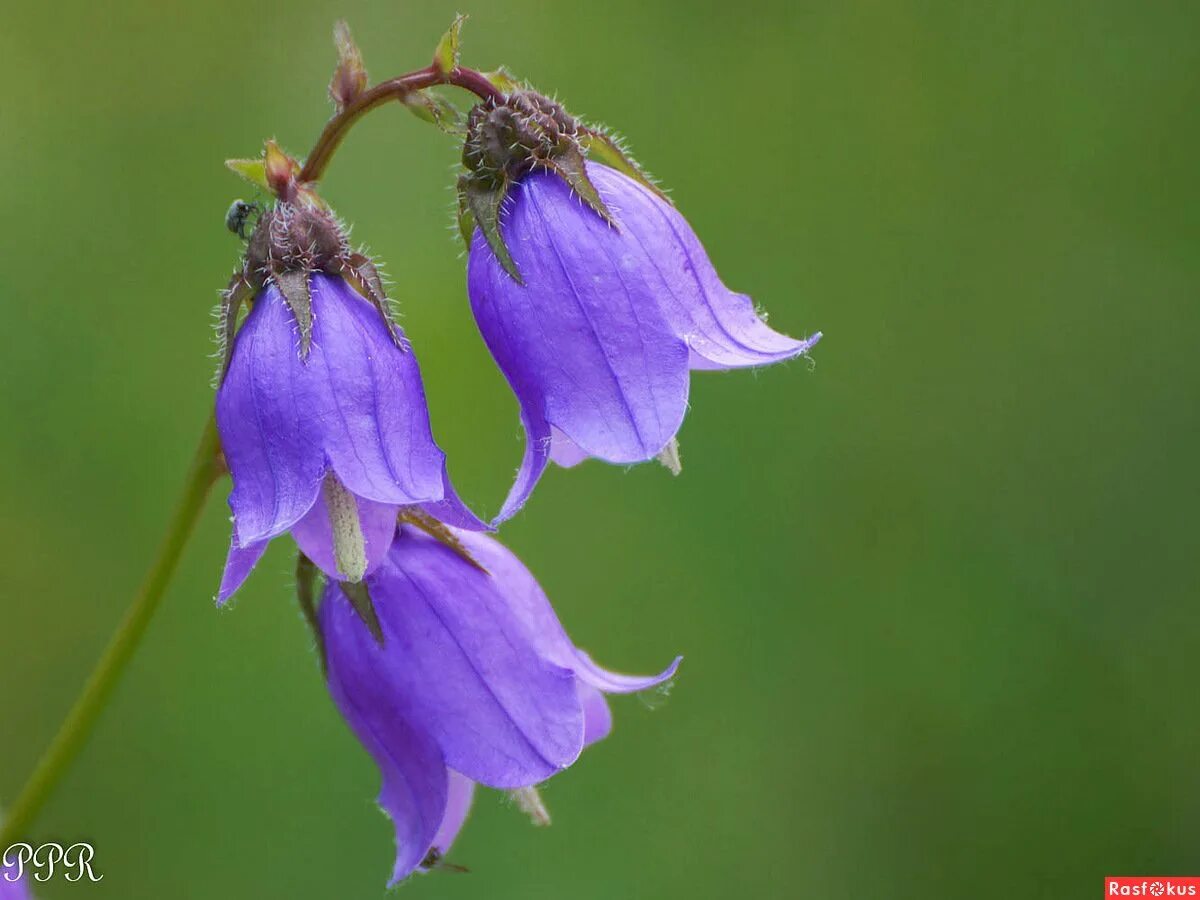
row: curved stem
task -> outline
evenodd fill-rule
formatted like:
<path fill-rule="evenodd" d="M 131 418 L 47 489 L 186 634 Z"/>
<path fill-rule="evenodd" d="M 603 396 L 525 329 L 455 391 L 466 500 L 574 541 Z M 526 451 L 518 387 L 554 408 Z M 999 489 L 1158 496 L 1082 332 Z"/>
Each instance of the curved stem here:
<path fill-rule="evenodd" d="M 329 120 L 307 158 L 297 180 L 303 183 L 313 183 L 320 180 L 334 153 L 352 126 L 369 111 L 391 100 L 400 99 L 414 91 L 442 84 L 457 86 L 472 92 L 482 99 L 500 101 L 504 96 L 485 75 L 473 69 L 457 67 L 445 74 L 433 64 L 425 68 L 382 82 L 362 94 L 345 108 Z"/>
<path fill-rule="evenodd" d="M 13 805 L 0 831 L 0 850 L 16 842 L 40 809 L 85 742 L 98 715 L 133 654 L 163 596 L 203 509 L 212 485 L 224 471 L 215 421 L 210 417 L 194 456 L 181 498 L 176 508 L 157 555 L 142 585 L 75 703 Z"/>

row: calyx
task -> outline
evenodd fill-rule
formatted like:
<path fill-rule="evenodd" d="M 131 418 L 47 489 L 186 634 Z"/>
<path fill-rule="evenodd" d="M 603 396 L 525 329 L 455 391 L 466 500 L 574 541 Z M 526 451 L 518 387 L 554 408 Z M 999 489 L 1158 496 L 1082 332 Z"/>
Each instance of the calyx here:
<path fill-rule="evenodd" d="M 467 135 L 463 151 L 463 163 L 466 171 L 458 181 L 459 222 L 464 238 L 469 244 L 474 227 L 478 226 L 504 268 L 518 283 L 522 279 L 500 234 L 500 215 L 504 200 L 511 185 L 528 172 L 540 168 L 561 177 L 589 207 L 615 228 L 615 220 L 587 175 L 583 144 L 593 132 L 583 126 L 557 102 L 531 90 L 514 90 L 501 101 L 487 100 L 472 108 L 467 119 Z"/>
<path fill-rule="evenodd" d="M 279 290 L 294 316 L 300 333 L 300 357 L 305 359 L 311 346 L 313 318 L 310 279 L 315 272 L 340 276 L 373 305 L 385 321 L 396 343 L 403 348 L 402 338 L 392 319 L 388 301 L 379 275 L 370 257 L 351 249 L 342 225 L 328 209 L 307 201 L 305 194 L 294 201 L 281 200 L 261 214 L 248 241 L 241 269 L 235 273 L 222 295 L 221 314 L 224 348 L 223 374 L 230 362 L 240 305 L 251 300 L 270 283 Z"/>

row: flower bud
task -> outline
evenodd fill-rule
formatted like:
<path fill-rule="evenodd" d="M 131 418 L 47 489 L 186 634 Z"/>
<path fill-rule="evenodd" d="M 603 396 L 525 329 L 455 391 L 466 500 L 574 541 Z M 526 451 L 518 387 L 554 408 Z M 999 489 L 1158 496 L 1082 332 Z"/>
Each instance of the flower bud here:
<path fill-rule="evenodd" d="M 359 50 L 353 39 L 348 25 L 342 20 L 335 24 L 334 38 L 338 53 L 338 63 L 329 86 L 329 93 L 339 113 L 365 91 L 369 79 Z"/>

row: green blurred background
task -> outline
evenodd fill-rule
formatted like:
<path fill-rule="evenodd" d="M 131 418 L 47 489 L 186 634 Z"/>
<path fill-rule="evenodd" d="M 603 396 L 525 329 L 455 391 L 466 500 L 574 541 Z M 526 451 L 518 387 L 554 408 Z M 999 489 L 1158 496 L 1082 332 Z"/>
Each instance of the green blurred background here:
<path fill-rule="evenodd" d="M 589 117 L 617 126 L 690 218 L 729 284 L 752 294 L 788 333 L 826 332 L 815 363 L 695 378 L 678 480 L 658 467 L 554 469 L 504 536 L 539 576 L 576 640 L 610 666 L 648 672 L 681 651 L 686 663 L 666 704 L 616 699 L 617 730 L 544 791 L 556 824 L 538 831 L 496 794 L 485 792 L 451 857 L 473 872 L 424 876 L 403 889 L 409 898 L 1099 897 L 1105 873 L 1200 873 L 1197 554 L 1197 166 L 1200 4 L 1179 3 L 708 2 L 578 4 L 473 0 L 464 59 L 485 69 L 503 62 Z M 0 322 L 0 563 L 0 805 L 15 796 L 98 655 L 152 556 L 211 400 L 212 307 L 240 249 L 221 223 L 228 202 L 248 193 L 221 161 L 255 154 L 267 136 L 302 155 L 326 117 L 332 21 L 347 17 L 377 78 L 422 65 L 460 1 L 401 2 L 7 3 L 0 32 Z M 95 733 L 29 837 L 94 842 L 102 885 L 42 885 L 41 898 L 379 898 L 392 863 L 391 827 L 373 805 L 379 776 L 329 703 L 291 593 L 289 541 L 275 545 L 231 612 L 212 608 L 229 525 L 222 484 L 151 631 Z M 465 298 L 462 259 L 449 229 L 454 143 L 396 107 L 379 111 L 357 129 L 334 162 L 324 192 L 388 266 L 427 380 L 434 426 L 461 491 L 483 512 L 496 512 L 521 451 L 515 404 L 476 333 Z"/>

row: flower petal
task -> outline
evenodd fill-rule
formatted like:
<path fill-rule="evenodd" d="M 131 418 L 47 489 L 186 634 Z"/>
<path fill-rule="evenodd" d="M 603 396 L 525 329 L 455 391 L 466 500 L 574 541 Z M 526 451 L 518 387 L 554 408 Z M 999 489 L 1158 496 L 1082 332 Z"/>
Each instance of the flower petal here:
<path fill-rule="evenodd" d="M 450 767 L 472 779 L 493 787 L 512 788 L 538 783 L 573 762 L 583 747 L 583 717 L 572 673 L 542 658 L 526 638 L 524 625 L 513 616 L 497 580 L 469 564 L 449 548 L 410 527 L 402 527 L 385 564 L 366 580 L 385 638 L 382 648 L 376 644 L 335 585 L 327 590 L 323 619 L 326 644 L 353 661 L 354 673 L 343 676 L 348 684 L 386 690 L 403 707 L 406 718 L 435 737 Z"/>
<path fill-rule="evenodd" d="M 443 499 L 420 505 L 423 511 L 446 524 L 473 531 L 482 531 L 493 530 L 492 526 L 482 520 L 461 500 L 452 484 L 446 471 L 443 466 Z"/>
<path fill-rule="evenodd" d="M 490 536 L 476 533 L 456 532 L 459 539 L 471 555 L 488 570 L 511 614 L 522 623 L 527 638 L 546 659 L 575 673 L 581 681 L 607 693 L 631 693 L 654 687 L 674 677 L 682 658 L 678 656 L 663 672 L 650 676 L 632 676 L 611 672 L 595 664 L 587 654 L 575 646 L 565 631 L 546 595 L 531 573 L 510 550 Z"/>
<path fill-rule="evenodd" d="M 587 747 L 611 734 L 612 724 L 612 714 L 604 694 L 596 688 L 579 680 L 577 687 L 581 703 L 583 707 L 585 724 L 584 742 Z"/>
<path fill-rule="evenodd" d="M 329 645 L 328 688 L 342 715 L 382 771 L 382 784 L 378 802 L 395 827 L 396 859 L 389 888 L 419 867 L 433 844 L 448 809 L 448 774 L 436 741 L 405 718 L 394 697 L 388 696 L 387 685 L 364 683 L 359 679 L 356 664 L 342 653 L 343 645 Z M 323 622 L 329 618 L 323 608 L 321 616 Z"/>
<path fill-rule="evenodd" d="M 588 175 L 616 213 L 623 236 L 629 242 L 636 242 L 658 272 L 661 289 L 655 298 L 675 333 L 686 341 L 691 351 L 692 369 L 721 369 L 769 364 L 805 353 L 818 341 L 820 334 L 806 340 L 797 340 L 772 330 L 756 312 L 751 298 L 725 288 L 697 236 L 678 210 L 640 183 L 618 171 L 601 164 L 588 163 Z"/>
<path fill-rule="evenodd" d="M 478 230 L 473 237 L 468 268 L 468 286 L 472 307 L 482 335 L 525 409 L 542 409 L 546 421 L 560 429 L 589 454 L 617 464 L 651 460 L 678 430 L 685 411 L 688 389 L 686 345 L 674 334 L 654 299 L 663 289 L 661 276 L 638 242 L 629 240 L 577 199 L 562 180 L 548 173 L 532 173 L 512 187 L 502 226 L 503 235 L 525 283 L 520 285 L 505 272 Z"/>
<path fill-rule="evenodd" d="M 557 465 L 564 468 L 574 467 L 589 458 L 588 454 L 566 435 L 557 428 L 551 428 L 550 458 Z"/>
<path fill-rule="evenodd" d="M 298 358 L 296 322 L 279 291 L 270 285 L 260 293 L 236 337 L 230 365 L 216 396 L 216 414 L 223 450 L 234 484 L 229 503 L 234 515 L 236 541 L 241 547 L 282 533 L 306 513 L 315 501 L 326 465 L 319 426 L 308 410 L 326 406 L 326 387 L 308 376 L 306 364 Z"/>
<path fill-rule="evenodd" d="M 514 516 L 524 505 L 538 482 L 549 460 L 552 442 L 550 426 L 546 423 L 540 397 L 530 394 L 523 398 L 518 391 L 518 398 L 522 404 L 521 419 L 525 435 L 525 446 L 521 463 L 517 475 L 499 514 L 491 521 L 494 527 Z"/>
<path fill-rule="evenodd" d="M 311 375 L 325 381 L 324 403 L 305 412 L 319 418 L 324 450 L 340 481 L 355 495 L 379 502 L 400 505 L 442 499 L 443 492 L 444 455 L 433 440 L 422 382 L 414 354 L 397 347 L 378 311 L 341 279 L 318 273 L 311 280 L 314 317 L 313 344 L 310 359 Z"/>
<path fill-rule="evenodd" d="M 453 844 L 471 809 L 475 786 L 475 782 L 452 770 L 448 770 L 448 801 L 440 827 L 432 842 L 431 849 L 436 850 L 440 856 L 444 856 Z"/>
<path fill-rule="evenodd" d="M 243 547 L 238 547 L 236 538 L 232 538 L 216 601 L 218 606 L 222 606 L 242 585 L 265 551 L 269 543 L 269 539 L 256 542 Z"/>
<path fill-rule="evenodd" d="M 335 556 L 331 523 L 324 492 L 322 492 L 310 511 L 292 527 L 292 535 L 300 549 L 328 576 L 335 579 L 342 579 L 346 575 L 338 570 Z M 367 564 L 366 573 L 371 574 L 385 558 L 395 535 L 399 506 L 379 503 L 355 496 L 365 545 Z"/>

